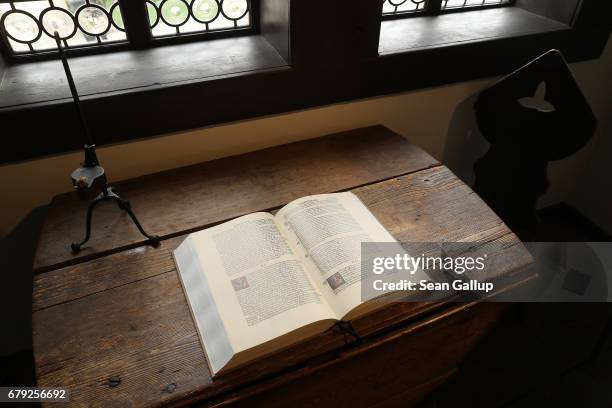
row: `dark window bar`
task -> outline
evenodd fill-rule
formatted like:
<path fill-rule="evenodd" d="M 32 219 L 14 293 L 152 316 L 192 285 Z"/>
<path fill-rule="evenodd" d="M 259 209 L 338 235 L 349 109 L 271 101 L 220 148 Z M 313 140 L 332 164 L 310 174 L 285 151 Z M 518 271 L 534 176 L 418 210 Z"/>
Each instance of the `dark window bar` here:
<path fill-rule="evenodd" d="M 403 17 L 427 14 L 439 14 L 445 12 L 475 10 L 486 8 L 512 5 L 515 0 L 383 0 L 383 4 L 382 13 L 384 17 Z"/>

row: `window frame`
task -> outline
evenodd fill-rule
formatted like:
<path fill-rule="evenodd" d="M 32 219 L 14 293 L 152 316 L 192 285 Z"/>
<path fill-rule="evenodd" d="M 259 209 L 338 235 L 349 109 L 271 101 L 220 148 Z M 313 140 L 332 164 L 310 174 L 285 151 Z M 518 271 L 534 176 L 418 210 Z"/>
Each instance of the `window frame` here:
<path fill-rule="evenodd" d="M 259 22 L 259 16 L 260 0 L 249 0 L 250 25 L 246 27 L 241 27 L 200 32 L 186 33 L 172 36 L 154 37 L 149 24 L 145 0 L 117 0 L 124 21 L 126 40 L 119 42 L 98 44 L 93 46 L 73 47 L 64 49 L 68 56 L 79 56 L 92 55 L 129 50 L 135 50 L 161 46 L 222 38 L 229 38 L 239 36 L 258 34 L 260 29 Z M 2 33 L 0 40 L 0 54 L 6 63 L 24 63 L 54 59 L 58 54 L 56 50 L 45 50 L 32 53 L 14 53 L 9 44 Z M 8 0 L 1 2 L 6 3 L 11 1 L 18 2 L 29 0 Z M 5 30 L 0 26 L 0 31 Z"/>
<path fill-rule="evenodd" d="M 94 139 L 99 146 L 213 125 L 359 99 L 380 96 L 509 73 L 541 54 L 553 48 L 561 50 L 569 63 L 600 57 L 612 30 L 612 3 L 598 0 L 517 0 L 516 6 L 547 19 L 562 22 L 562 29 L 551 31 L 536 31 L 500 38 L 489 38 L 380 55 L 378 51 L 382 19 L 381 0 L 360 0 L 348 11 L 345 2 L 323 0 L 329 12 L 312 24 L 312 8 L 300 0 L 261 0 L 260 32 L 254 36 L 275 50 L 285 63 L 271 69 L 237 71 L 233 74 L 202 78 L 179 82 L 157 82 L 149 86 L 128 88 L 122 91 L 89 94 L 82 99 L 86 113 L 96 113 L 89 118 Z M 58 99 L 14 105 L 4 104 L 0 109 L 0 122 L 7 129 L 20 129 L 21 134 L 37 135 L 36 144 L 26 137 L 12 137 L 8 132 L 0 141 L 0 164 L 78 150 L 82 139 L 72 101 L 64 96 Z M 141 59 L 143 51 L 127 50 L 124 58 Z M 178 69 L 189 70 L 187 56 L 175 64 Z M 188 44 L 167 45 L 177 55 Z M 250 49 L 248 58 L 259 58 L 262 50 Z M 54 65 L 49 74 L 60 75 Z M 442 21 L 442 15 L 432 20 Z"/>

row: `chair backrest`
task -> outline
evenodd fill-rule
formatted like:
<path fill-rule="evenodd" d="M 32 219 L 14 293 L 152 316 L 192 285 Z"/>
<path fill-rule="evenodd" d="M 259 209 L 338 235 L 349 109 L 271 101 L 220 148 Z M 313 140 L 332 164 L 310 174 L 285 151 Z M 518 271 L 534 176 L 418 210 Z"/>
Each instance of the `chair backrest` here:
<path fill-rule="evenodd" d="M 474 188 L 501 217 L 511 226 L 529 227 L 536 223 L 536 201 L 548 188 L 546 169 L 549 161 L 563 159 L 577 152 L 593 137 L 597 122 L 592 110 L 578 85 L 561 53 L 556 50 L 551 50 L 481 92 L 474 105 L 478 125 L 483 136 L 491 145 L 487 153 L 475 163 L 474 170 L 476 178 Z"/>

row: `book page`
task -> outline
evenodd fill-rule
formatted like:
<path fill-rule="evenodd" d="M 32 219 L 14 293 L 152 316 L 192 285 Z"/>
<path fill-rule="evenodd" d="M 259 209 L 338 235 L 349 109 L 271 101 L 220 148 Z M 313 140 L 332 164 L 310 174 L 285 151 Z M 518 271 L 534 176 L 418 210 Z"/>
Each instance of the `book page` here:
<path fill-rule="evenodd" d="M 321 320 L 335 318 L 325 299 L 304 269 L 303 261 L 295 255 L 276 225 L 273 216 L 267 213 L 254 213 L 191 235 L 192 242 L 197 252 L 221 318 L 232 346 L 236 351 L 245 350 L 271 340 L 303 326 Z"/>
<path fill-rule="evenodd" d="M 296 253 L 302 257 L 316 284 L 336 314 L 337 318 L 341 319 L 352 309 L 361 304 L 361 242 L 395 242 L 395 240 L 353 193 L 347 193 L 315 195 L 293 201 L 278 212 L 276 216 L 276 222 Z"/>

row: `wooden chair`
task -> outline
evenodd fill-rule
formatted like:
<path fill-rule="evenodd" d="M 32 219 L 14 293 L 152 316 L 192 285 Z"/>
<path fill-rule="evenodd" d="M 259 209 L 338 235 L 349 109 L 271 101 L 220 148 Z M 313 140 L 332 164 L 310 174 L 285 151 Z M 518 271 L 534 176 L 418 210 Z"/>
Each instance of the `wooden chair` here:
<path fill-rule="evenodd" d="M 597 122 L 595 117 L 561 53 L 556 50 L 551 50 L 481 92 L 475 104 L 476 120 L 483 136 L 491 145 L 487 153 L 474 163 L 475 178 L 474 189 L 520 237 L 530 238 L 537 224 L 536 201 L 548 188 L 547 167 L 549 162 L 566 158 L 581 149 L 593 136 Z"/>

